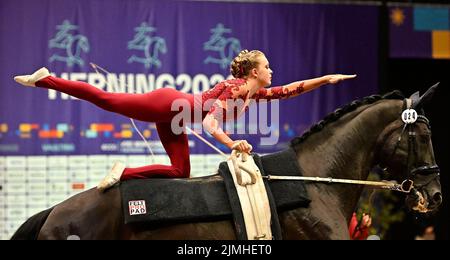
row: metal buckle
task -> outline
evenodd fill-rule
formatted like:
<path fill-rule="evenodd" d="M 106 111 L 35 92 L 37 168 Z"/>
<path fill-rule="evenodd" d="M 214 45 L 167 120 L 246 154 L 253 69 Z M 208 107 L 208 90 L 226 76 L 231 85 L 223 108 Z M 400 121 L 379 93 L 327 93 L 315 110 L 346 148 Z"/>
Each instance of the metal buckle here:
<path fill-rule="evenodd" d="M 405 180 L 399 185 L 398 186 L 398 191 L 406 193 L 408 193 L 412 190 L 414 186 L 413 187 L 414 182 L 411 180 L 407 179 Z"/>

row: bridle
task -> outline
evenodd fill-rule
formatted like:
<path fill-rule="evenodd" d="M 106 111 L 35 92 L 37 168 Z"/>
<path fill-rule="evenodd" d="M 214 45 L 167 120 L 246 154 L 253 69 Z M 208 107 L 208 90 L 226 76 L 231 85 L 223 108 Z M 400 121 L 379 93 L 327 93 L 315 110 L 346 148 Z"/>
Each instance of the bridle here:
<path fill-rule="evenodd" d="M 414 188 L 417 189 L 421 187 L 425 186 L 432 181 L 439 177 L 440 171 L 439 167 L 437 164 L 421 166 L 413 165 L 414 163 L 413 158 L 419 158 L 419 152 L 416 146 L 416 141 L 417 135 L 415 131 L 415 127 L 417 122 L 424 123 L 430 131 L 431 127 L 429 121 L 424 115 L 418 115 L 414 109 L 411 109 L 411 100 L 407 99 L 404 99 L 404 109 L 402 115 L 403 126 L 401 133 L 398 138 L 390 157 L 394 157 L 401 142 L 402 138 L 406 131 L 408 136 L 408 147 L 406 163 L 407 166 L 405 170 L 406 172 L 402 175 L 407 177 L 402 183 L 410 183 L 411 187 L 408 189 L 406 186 L 405 189 L 410 191 Z M 425 183 L 419 185 L 415 184 L 413 187 L 413 181 L 417 175 L 428 176 L 434 176 Z M 390 133 L 392 134 L 399 128 L 396 128 Z M 383 170 L 387 170 L 386 166 Z"/>
<path fill-rule="evenodd" d="M 414 127 L 416 126 L 416 122 L 424 123 L 430 129 L 431 129 L 429 121 L 424 115 L 418 115 L 417 112 L 410 107 L 414 100 L 408 99 L 404 99 L 403 111 L 401 118 L 403 125 L 399 127 L 391 129 L 389 135 L 384 135 L 385 139 L 382 148 L 392 134 L 401 127 L 403 127 L 402 131 L 391 154 L 390 153 L 391 158 L 395 155 L 405 132 L 408 130 L 408 145 L 407 166 L 404 180 L 398 184 L 387 181 L 370 181 L 346 179 L 336 179 L 329 177 L 324 178 L 320 177 L 292 176 L 276 176 L 270 175 L 262 177 L 270 180 L 294 180 L 320 182 L 333 183 L 339 183 L 354 184 L 372 186 L 377 188 L 386 189 L 408 193 L 426 185 L 438 177 L 440 171 L 437 164 L 421 166 L 413 165 L 413 156 L 418 159 L 418 151 L 416 145 L 416 133 Z M 416 186 L 413 181 L 416 175 L 425 175 L 434 176 L 427 182 Z M 385 172 L 388 167 L 384 167 Z"/>

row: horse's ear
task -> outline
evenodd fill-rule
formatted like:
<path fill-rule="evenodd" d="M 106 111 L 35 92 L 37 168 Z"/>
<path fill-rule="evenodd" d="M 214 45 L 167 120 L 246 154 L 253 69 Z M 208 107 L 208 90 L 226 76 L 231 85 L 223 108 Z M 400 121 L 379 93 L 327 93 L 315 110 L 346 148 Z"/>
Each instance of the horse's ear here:
<path fill-rule="evenodd" d="M 419 102 L 420 98 L 420 96 L 419 91 L 416 91 L 416 92 L 412 94 L 409 98 L 410 100 L 411 98 L 412 103 L 411 105 L 413 109 L 415 107 L 415 103 L 416 104 Z"/>
<path fill-rule="evenodd" d="M 433 96 L 436 89 L 440 82 L 438 82 L 432 86 L 421 96 L 417 102 L 418 103 L 413 102 L 413 108 L 419 108 L 423 107 L 423 105 L 430 101 Z"/>

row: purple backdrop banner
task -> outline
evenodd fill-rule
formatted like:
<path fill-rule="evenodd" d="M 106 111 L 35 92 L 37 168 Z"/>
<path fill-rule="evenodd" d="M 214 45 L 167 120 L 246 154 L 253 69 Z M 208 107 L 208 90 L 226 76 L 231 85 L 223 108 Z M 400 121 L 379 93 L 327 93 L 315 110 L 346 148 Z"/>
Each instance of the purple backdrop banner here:
<path fill-rule="evenodd" d="M 46 90 L 19 86 L 13 80 L 13 75 L 29 73 L 45 65 L 58 77 L 88 82 L 103 90 L 141 93 L 164 87 L 173 87 L 188 93 L 198 93 L 209 88 L 230 75 L 228 67 L 231 60 L 241 49 L 258 49 L 265 52 L 274 71 L 273 86 L 332 73 L 358 74 L 357 79 L 331 86 L 327 86 L 293 99 L 280 102 L 280 114 L 276 121 L 269 124 L 279 138 L 278 145 L 258 146 L 260 134 L 234 137 L 247 139 L 254 145 L 257 152 L 272 152 L 282 149 L 290 139 L 300 134 L 328 113 L 348 102 L 378 92 L 377 72 L 378 60 L 378 6 L 246 3 L 151 1 L 93 0 L 88 1 L 60 0 L 1 0 L 0 5 L 0 96 L 0 155 L 85 154 L 146 153 L 145 146 L 127 118 L 100 109 L 89 103 Z M 150 141 L 159 141 L 153 124 L 137 121 L 137 126 Z M 190 135 L 191 153 L 214 153 L 211 149 Z M 95 72 L 89 63 L 94 63 L 108 70 L 110 74 Z M 209 140 L 217 144 L 211 136 L 203 135 Z"/>

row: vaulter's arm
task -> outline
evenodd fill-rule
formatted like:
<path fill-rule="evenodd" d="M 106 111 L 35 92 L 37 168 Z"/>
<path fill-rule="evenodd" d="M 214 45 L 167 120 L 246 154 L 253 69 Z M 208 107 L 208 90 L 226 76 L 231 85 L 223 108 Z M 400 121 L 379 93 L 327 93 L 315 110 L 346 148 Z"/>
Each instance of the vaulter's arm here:
<path fill-rule="evenodd" d="M 227 107 L 220 100 L 216 100 L 208 113 L 205 117 L 202 122 L 203 128 L 209 133 L 217 140 L 221 143 L 225 145 L 230 149 L 237 149 L 240 151 L 250 152 L 252 150 L 252 146 L 248 142 L 244 140 L 232 140 L 223 130 L 220 125 L 219 121 L 225 117 L 225 111 L 224 107 Z"/>
<path fill-rule="evenodd" d="M 334 74 L 306 80 L 298 81 L 293 82 L 283 86 L 274 87 L 270 88 L 263 88 L 257 91 L 252 98 L 257 101 L 262 100 L 285 99 L 295 97 L 301 94 L 308 92 L 326 84 L 335 84 L 343 80 L 350 79 L 356 77 L 356 75 L 351 75 Z"/>

